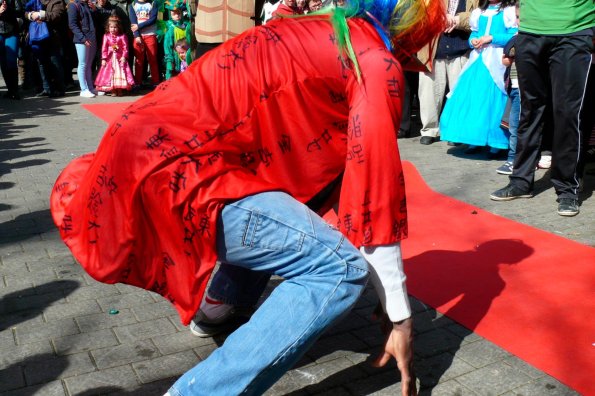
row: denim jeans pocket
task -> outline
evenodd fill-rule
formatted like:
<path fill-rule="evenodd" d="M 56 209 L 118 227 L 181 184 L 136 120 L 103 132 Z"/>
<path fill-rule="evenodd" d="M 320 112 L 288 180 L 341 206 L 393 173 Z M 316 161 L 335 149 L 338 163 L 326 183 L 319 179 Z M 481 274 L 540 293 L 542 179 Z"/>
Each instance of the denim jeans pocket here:
<path fill-rule="evenodd" d="M 243 238 L 243 245 L 247 247 L 278 251 L 301 251 L 306 234 L 281 222 L 256 211 L 252 211 L 246 226 L 245 232 Z"/>

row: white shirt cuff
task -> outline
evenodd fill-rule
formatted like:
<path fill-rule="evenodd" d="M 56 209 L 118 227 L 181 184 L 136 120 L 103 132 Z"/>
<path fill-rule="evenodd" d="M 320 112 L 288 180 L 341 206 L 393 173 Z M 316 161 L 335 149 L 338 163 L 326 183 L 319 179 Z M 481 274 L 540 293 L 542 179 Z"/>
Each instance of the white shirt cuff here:
<path fill-rule="evenodd" d="M 411 311 L 405 282 L 406 278 L 403 268 L 400 243 L 381 246 L 365 246 L 360 248 L 360 251 L 369 264 L 370 270 L 370 279 L 377 292 L 380 301 L 391 322 L 397 322 L 411 317 Z"/>

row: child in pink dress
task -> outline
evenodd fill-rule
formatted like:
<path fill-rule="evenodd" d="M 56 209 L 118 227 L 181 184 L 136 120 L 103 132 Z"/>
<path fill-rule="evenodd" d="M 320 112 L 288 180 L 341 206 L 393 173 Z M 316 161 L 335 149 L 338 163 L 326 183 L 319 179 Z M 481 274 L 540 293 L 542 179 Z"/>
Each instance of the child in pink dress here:
<path fill-rule="evenodd" d="M 111 16 L 108 20 L 106 27 L 106 34 L 104 35 L 101 54 L 101 67 L 98 73 L 95 81 L 96 89 L 102 92 L 111 92 L 116 96 L 122 96 L 123 92 L 131 89 L 134 84 L 134 79 L 127 60 L 128 50 L 127 38 L 123 31 L 119 17 Z"/>

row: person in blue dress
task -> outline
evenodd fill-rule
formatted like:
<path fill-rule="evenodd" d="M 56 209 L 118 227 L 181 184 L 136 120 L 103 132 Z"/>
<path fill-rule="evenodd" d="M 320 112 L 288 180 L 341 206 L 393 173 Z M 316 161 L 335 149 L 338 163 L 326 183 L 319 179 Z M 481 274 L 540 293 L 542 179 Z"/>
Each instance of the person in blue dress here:
<path fill-rule="evenodd" d="M 517 32 L 518 28 L 515 13 L 515 0 L 496 1 L 492 0 L 480 0 L 478 8 L 473 11 L 470 18 L 471 34 L 468 42 L 473 49 L 456 85 L 450 95 L 440 119 L 441 140 L 468 144 L 471 152 L 477 151 L 479 147 L 489 146 L 492 153 L 508 148 L 508 138 L 499 125 L 505 108 L 507 97 L 504 80 L 505 67 L 502 63 L 503 47 Z"/>

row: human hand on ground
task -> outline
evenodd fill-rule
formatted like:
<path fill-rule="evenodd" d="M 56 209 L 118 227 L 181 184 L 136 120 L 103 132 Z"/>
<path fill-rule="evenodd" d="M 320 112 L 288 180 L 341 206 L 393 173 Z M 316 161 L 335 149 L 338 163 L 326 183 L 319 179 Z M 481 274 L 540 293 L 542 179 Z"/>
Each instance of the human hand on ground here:
<path fill-rule="evenodd" d="M 381 320 L 381 326 L 386 337 L 383 351 L 372 364 L 373 367 L 383 367 L 390 361 L 391 357 L 396 359 L 398 368 L 401 375 L 401 392 L 402 396 L 417 396 L 417 391 L 416 380 L 413 368 L 413 320 L 411 317 L 399 322 L 394 323 L 390 321 L 387 315 L 383 311 L 380 315 L 378 307 L 374 314 L 374 318 Z M 381 311 L 383 309 L 379 306 Z"/>

